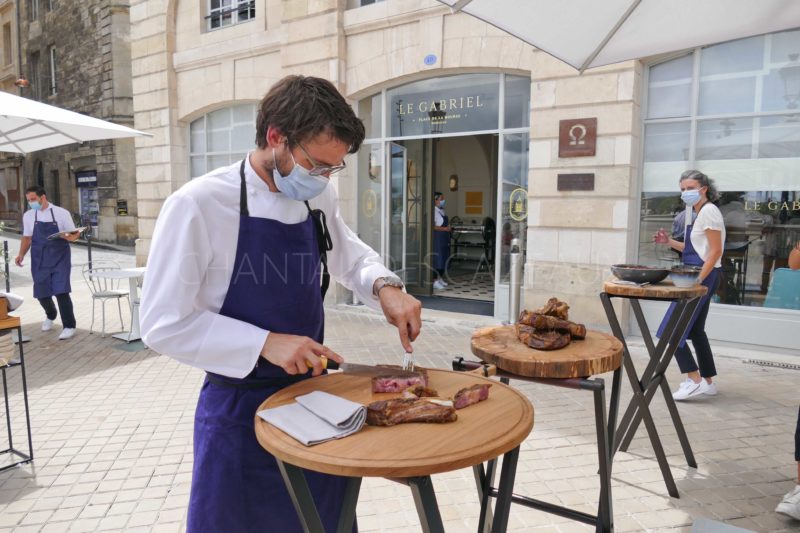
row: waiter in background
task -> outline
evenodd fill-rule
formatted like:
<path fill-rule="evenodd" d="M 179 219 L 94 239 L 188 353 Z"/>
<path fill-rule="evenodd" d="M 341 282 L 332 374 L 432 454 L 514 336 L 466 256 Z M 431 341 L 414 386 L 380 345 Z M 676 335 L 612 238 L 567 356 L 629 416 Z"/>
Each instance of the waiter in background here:
<path fill-rule="evenodd" d="M 322 372 L 321 355 L 340 362 L 343 358 L 324 345 L 324 296 L 329 272 L 370 307 L 382 310 L 388 321 L 397 327 L 403 347 L 409 352 L 421 326 L 419 301 L 404 292 L 402 281 L 383 265 L 381 258 L 352 232 L 342 220 L 330 176 L 345 168 L 344 156 L 357 152 L 364 138 L 364 126 L 331 82 L 318 78 L 291 75 L 278 82 L 260 102 L 256 124 L 256 148 L 242 160 L 190 181 L 166 200 L 155 227 L 141 301 L 141 326 L 145 343 L 154 350 L 206 371 L 194 419 L 194 460 L 187 529 L 189 533 L 266 531 L 286 533 L 303 531 L 274 458 L 257 443 L 254 426 L 255 411 L 265 399 L 281 389 Z M 336 531 L 347 478 L 306 471 L 306 476 L 326 531 Z"/>
<path fill-rule="evenodd" d="M 449 224 L 449 218 L 445 211 L 445 196 L 440 192 L 434 192 L 434 206 L 433 247 L 433 266 L 436 274 L 436 278 L 433 284 L 433 289 L 444 289 L 448 284 L 444 278 L 450 256 L 450 240 L 452 228 Z"/>
<path fill-rule="evenodd" d="M 60 340 L 69 339 L 74 335 L 76 324 L 70 292 L 71 252 L 68 242 L 76 241 L 79 235 L 69 211 L 65 209 L 48 202 L 44 187 L 32 186 L 26 189 L 26 197 L 30 209 L 23 214 L 23 235 L 19 253 L 15 260 L 16 265 L 21 267 L 25 256 L 30 248 L 31 254 L 31 271 L 34 284 L 33 293 L 45 311 L 46 317 L 41 326 L 42 331 L 50 331 L 58 314 L 53 299 L 55 295 L 64 328 L 59 336 Z M 64 231 L 62 236 L 49 241 L 48 236 Z"/>

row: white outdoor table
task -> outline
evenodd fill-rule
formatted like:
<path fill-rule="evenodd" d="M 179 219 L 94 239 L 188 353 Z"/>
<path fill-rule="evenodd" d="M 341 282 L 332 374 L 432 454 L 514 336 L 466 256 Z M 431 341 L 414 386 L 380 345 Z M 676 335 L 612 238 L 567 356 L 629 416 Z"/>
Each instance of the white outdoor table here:
<path fill-rule="evenodd" d="M 130 288 L 129 298 L 131 309 L 131 327 L 130 331 L 125 331 L 112 335 L 113 338 L 119 339 L 129 343 L 141 339 L 138 308 L 138 294 L 137 279 L 143 277 L 146 271 L 146 267 L 124 268 L 123 269 L 93 272 L 90 276 L 94 277 L 110 279 L 128 279 Z"/>

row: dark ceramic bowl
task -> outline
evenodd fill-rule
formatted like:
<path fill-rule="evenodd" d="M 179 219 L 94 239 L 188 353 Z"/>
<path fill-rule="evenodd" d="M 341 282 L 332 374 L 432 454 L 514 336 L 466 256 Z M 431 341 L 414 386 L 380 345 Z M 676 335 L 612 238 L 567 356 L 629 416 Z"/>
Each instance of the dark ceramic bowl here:
<path fill-rule="evenodd" d="M 690 288 L 697 285 L 701 267 L 693 266 L 676 266 L 671 269 L 670 274 L 670 279 L 676 287 L 683 288 Z"/>
<path fill-rule="evenodd" d="M 625 281 L 629 281 L 637 283 L 648 283 L 652 284 L 660 282 L 670 274 L 669 270 L 662 268 L 639 265 L 618 264 L 610 266 L 612 273 L 618 278 Z"/>

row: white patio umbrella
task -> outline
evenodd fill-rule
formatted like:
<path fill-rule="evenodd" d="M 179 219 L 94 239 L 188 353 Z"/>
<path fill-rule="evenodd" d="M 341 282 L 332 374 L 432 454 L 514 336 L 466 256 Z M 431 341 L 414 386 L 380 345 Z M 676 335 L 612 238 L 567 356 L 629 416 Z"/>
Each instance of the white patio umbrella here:
<path fill-rule="evenodd" d="M 140 136 L 150 136 L 150 134 L 102 120 L 0 91 L 0 152 L 10 152 L 23 154 L 72 143 Z"/>
<path fill-rule="evenodd" d="M 800 27 L 800 1 L 796 0 L 438 0 L 457 11 L 464 11 L 529 43 L 581 71 L 594 67 L 756 35 Z"/>

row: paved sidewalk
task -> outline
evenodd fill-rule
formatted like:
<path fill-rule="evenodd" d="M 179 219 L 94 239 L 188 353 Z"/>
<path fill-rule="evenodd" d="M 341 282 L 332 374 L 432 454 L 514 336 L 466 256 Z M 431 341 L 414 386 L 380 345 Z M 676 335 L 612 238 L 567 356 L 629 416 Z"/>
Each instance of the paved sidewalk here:
<path fill-rule="evenodd" d="M 25 332 L 33 338 L 25 345 L 35 456 L 33 464 L 0 473 L 0 531 L 183 531 L 192 469 L 191 437 L 194 406 L 204 373 L 147 350 L 125 352 L 119 340 L 88 333 L 92 300 L 76 266 L 72 285 L 79 330 L 71 341 L 56 341 L 60 326 L 47 334 L 38 330 L 44 315 L 35 301 L 27 300 L 20 311 Z M 719 396 L 679 405 L 700 468 L 687 469 L 662 399 L 654 400 L 654 412 L 682 498 L 673 500 L 667 494 L 644 430 L 634 441 L 629 452 L 616 455 L 613 480 L 616 531 L 688 530 L 694 518 L 705 517 L 756 531 L 796 531 L 800 524 L 772 512 L 780 497 L 792 487 L 796 468 L 792 455 L 794 426 L 800 401 L 798 370 L 743 364 L 741 353 L 717 349 Z M 597 499 L 596 455 L 591 394 L 552 387 L 514 382 L 532 401 L 536 411 L 535 428 L 522 447 L 515 491 L 594 513 Z M 352 362 L 399 362 L 403 354 L 394 329 L 379 315 L 343 306 L 327 310 L 326 343 Z M 420 531 L 409 488 L 381 479 L 366 479 L 363 485 L 358 508 L 359 531 Z M 415 345 L 419 364 L 447 368 L 455 355 L 469 355 L 469 335 L 476 325 L 491 319 L 426 311 L 423 333 Z M 476 532 L 478 505 L 470 469 L 433 476 L 447 532 Z M 512 506 L 510 531 L 590 531 L 588 527 L 549 514 Z M 9 370 L 15 445 L 25 444 L 18 372 Z M 30 299 L 31 291 L 28 269 L 13 268 L 13 289 Z M 133 256 L 97 250 L 94 259 L 114 259 L 124 266 L 133 266 Z M 647 359 L 641 344 L 634 344 L 637 368 L 643 368 Z M 106 311 L 111 330 L 119 330 L 117 311 L 112 306 Z M 751 358 L 779 360 L 787 356 L 747 353 Z M 85 248 L 76 248 L 74 262 L 85 261 Z M 679 380 L 675 366 L 667 375 L 674 387 Z M 621 401 L 624 407 L 630 396 L 626 390 Z"/>

